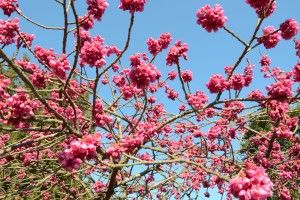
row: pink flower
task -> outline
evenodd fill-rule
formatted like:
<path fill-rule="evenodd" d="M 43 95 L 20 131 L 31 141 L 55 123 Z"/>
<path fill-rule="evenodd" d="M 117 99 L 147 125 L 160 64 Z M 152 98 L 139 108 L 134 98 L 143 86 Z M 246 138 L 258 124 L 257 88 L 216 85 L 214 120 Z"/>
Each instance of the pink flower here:
<path fill-rule="evenodd" d="M 199 109 L 203 107 L 205 103 L 209 102 L 208 101 L 208 97 L 203 93 L 205 92 L 200 91 L 196 91 L 196 94 L 194 95 L 190 95 L 188 99 L 188 103 L 192 105 L 197 109 Z"/>
<path fill-rule="evenodd" d="M 293 69 L 294 79 L 295 82 L 300 82 L 300 61 L 298 61 L 298 62 L 294 67 Z"/>
<path fill-rule="evenodd" d="M 187 71 L 183 71 L 181 75 L 184 82 L 191 82 L 193 77 L 192 76 L 192 72 L 189 70 L 185 70 Z"/>
<path fill-rule="evenodd" d="M 188 50 L 188 44 L 186 44 L 186 43 L 182 45 L 182 41 L 177 41 L 176 43 L 175 41 L 175 46 L 171 47 L 168 54 L 167 55 L 166 59 L 167 63 L 165 63 L 169 66 L 172 66 L 174 64 L 179 64 L 179 57 L 183 57 L 186 61 L 188 58 L 186 54 L 186 53 Z"/>
<path fill-rule="evenodd" d="M 258 42 L 263 44 L 264 45 L 266 49 L 274 48 L 278 43 L 281 39 L 281 31 L 276 31 L 273 26 L 270 26 L 263 28 L 263 36 L 257 39 Z"/>
<path fill-rule="evenodd" d="M 153 64 L 147 64 L 143 62 L 138 66 L 137 67 L 133 67 L 129 74 L 131 82 L 132 82 L 133 86 L 135 86 L 140 89 L 146 89 L 147 87 L 161 76 L 161 74 Z"/>
<path fill-rule="evenodd" d="M 282 98 L 289 97 L 293 95 L 292 87 L 294 83 L 292 80 L 286 79 L 272 84 L 267 86 L 266 88 L 268 91 L 268 95 L 269 95 L 273 98 Z"/>
<path fill-rule="evenodd" d="M 272 14 L 276 9 L 276 1 L 273 2 L 271 6 L 271 4 L 272 0 L 246 0 L 246 3 L 250 5 L 250 6 L 256 10 L 257 15 L 261 18 L 263 17 L 266 18 Z"/>
<path fill-rule="evenodd" d="M 103 46 L 104 44 L 104 39 L 100 36 L 99 35 L 95 37 L 90 41 L 86 41 L 81 49 L 80 58 L 79 62 L 81 66 L 85 66 L 87 64 L 91 67 L 97 66 L 95 67 L 99 68 L 103 67 L 106 64 L 105 57 L 107 53 L 107 49 Z"/>
<path fill-rule="evenodd" d="M 266 173 L 264 168 L 255 166 L 250 164 L 246 163 L 246 167 L 245 171 L 241 171 L 237 176 L 231 179 L 227 188 L 228 193 L 241 200 L 265 200 L 270 196 L 272 195 L 272 190 L 273 184 Z"/>
<path fill-rule="evenodd" d="M 201 25 L 202 27 L 206 29 L 206 31 L 210 32 L 213 30 L 214 32 L 218 31 L 219 28 L 223 28 L 227 20 L 227 18 L 224 14 L 223 8 L 218 4 L 216 4 L 213 9 L 208 5 L 206 5 L 197 11 L 196 15 L 198 19 L 197 20 L 197 24 Z"/>
<path fill-rule="evenodd" d="M 16 32 L 20 30 L 19 25 L 19 19 L 17 18 L 13 18 L 15 19 L 9 19 L 5 21 L 5 20 L 0 19 L 0 44 L 8 45 L 14 43 L 16 34 Z"/>
<path fill-rule="evenodd" d="M 300 59 L 300 40 L 297 40 L 296 37 L 294 40 L 295 44 L 296 54 Z"/>
<path fill-rule="evenodd" d="M 297 35 L 298 32 L 300 28 L 299 29 L 299 24 L 293 19 L 289 19 L 287 20 L 281 24 L 280 25 L 280 29 L 282 38 L 286 40 L 288 40 L 292 38 Z"/>
<path fill-rule="evenodd" d="M 13 12 L 15 12 L 15 11 L 18 7 L 17 0 L 0 0 L 0 8 L 3 10 L 4 14 L 10 17 Z"/>
<path fill-rule="evenodd" d="M 100 192 L 105 190 L 106 188 L 104 184 L 100 181 L 96 181 L 92 187 L 97 193 L 101 193 Z"/>
<path fill-rule="evenodd" d="M 144 10 L 144 6 L 146 2 L 147 4 L 147 0 L 121 0 L 121 4 L 120 2 L 119 8 L 125 11 L 125 10 L 129 10 L 132 15 L 135 12 L 142 12 Z"/>
<path fill-rule="evenodd" d="M 90 15 L 94 15 L 92 16 L 99 21 L 101 21 L 102 15 L 104 14 L 105 10 L 109 5 L 106 1 L 107 0 L 86 0 L 87 4 L 88 4 L 88 8 L 87 8 L 89 12 Z"/>
<path fill-rule="evenodd" d="M 24 39 L 26 43 L 26 44 L 23 42 L 19 36 L 15 37 L 17 38 L 16 44 L 17 48 L 20 48 L 22 44 L 23 49 L 24 48 L 27 48 L 27 44 L 30 47 L 32 44 L 32 42 L 35 36 L 34 34 L 27 34 L 23 32 L 20 32 L 20 34 Z"/>
<path fill-rule="evenodd" d="M 149 52 L 154 56 L 158 54 L 160 52 L 162 52 L 162 50 L 167 48 L 170 43 L 172 39 L 171 35 L 168 33 L 163 33 L 158 40 L 156 40 L 151 37 L 148 39 L 146 43 L 147 43 Z"/>
<path fill-rule="evenodd" d="M 93 28 L 94 23 L 94 19 L 93 19 L 92 15 L 85 15 L 81 17 L 78 17 L 79 23 L 81 27 L 83 27 L 84 30 L 88 31 L 88 30 Z"/>
<path fill-rule="evenodd" d="M 179 95 L 179 93 L 174 91 L 174 89 L 168 88 L 166 85 L 165 89 L 166 87 L 165 92 L 167 94 L 168 98 L 174 101 Z"/>
<path fill-rule="evenodd" d="M 173 69 L 172 71 L 168 72 L 168 76 L 169 80 L 175 80 L 177 75 L 177 71 L 176 73 Z"/>
<path fill-rule="evenodd" d="M 207 88 L 210 90 L 210 93 L 217 93 L 222 92 L 228 87 L 229 83 L 224 79 L 222 75 L 216 74 L 212 76 L 211 75 L 209 82 L 206 83 Z"/>

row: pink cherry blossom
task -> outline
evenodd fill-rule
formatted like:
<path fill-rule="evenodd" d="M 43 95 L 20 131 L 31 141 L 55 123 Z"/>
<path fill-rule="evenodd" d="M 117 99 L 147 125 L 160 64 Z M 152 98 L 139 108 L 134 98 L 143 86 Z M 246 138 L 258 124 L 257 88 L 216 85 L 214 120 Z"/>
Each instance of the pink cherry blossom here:
<path fill-rule="evenodd" d="M 210 32 L 212 31 L 217 32 L 219 28 L 223 28 L 227 20 L 227 18 L 224 14 L 223 8 L 218 4 L 217 4 L 213 7 L 215 8 L 212 8 L 208 5 L 206 5 L 197 11 L 196 15 L 198 19 L 197 20 L 197 24 L 201 25 L 202 27 L 206 29 L 206 31 Z"/>

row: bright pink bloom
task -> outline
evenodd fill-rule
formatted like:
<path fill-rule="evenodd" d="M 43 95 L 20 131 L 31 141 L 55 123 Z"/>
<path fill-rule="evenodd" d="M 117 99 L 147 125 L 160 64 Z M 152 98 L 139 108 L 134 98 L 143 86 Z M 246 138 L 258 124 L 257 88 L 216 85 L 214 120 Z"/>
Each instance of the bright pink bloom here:
<path fill-rule="evenodd" d="M 280 29 L 282 38 L 286 40 L 288 40 L 292 38 L 297 35 L 298 32 L 300 28 L 299 29 L 299 24 L 292 18 L 287 20 L 281 24 L 280 25 Z"/>
<path fill-rule="evenodd" d="M 228 121 L 232 121 L 234 120 L 238 117 L 237 114 L 241 113 L 245 107 L 243 103 L 238 101 L 232 101 L 224 103 L 224 108 L 221 113 L 222 113 L 222 117 L 225 119 L 230 120 Z"/>
<path fill-rule="evenodd" d="M 296 37 L 294 40 L 295 44 L 296 54 L 300 59 L 300 40 L 297 40 Z"/>
<path fill-rule="evenodd" d="M 131 69 L 129 76 L 130 76 L 130 79 L 133 85 L 140 89 L 145 89 L 150 86 L 149 85 L 155 81 L 160 77 L 161 77 L 161 74 L 156 67 L 152 64 L 147 64 L 143 62 L 138 66 L 136 67 L 132 67 L 132 71 Z"/>
<path fill-rule="evenodd" d="M 78 17 L 78 19 L 80 23 L 79 23 L 81 27 L 83 27 L 84 30 L 88 31 L 88 30 L 93 28 L 94 23 L 94 19 L 93 19 L 92 15 L 85 15 L 81 17 Z"/>
<path fill-rule="evenodd" d="M 168 98 L 174 101 L 179 95 L 179 93 L 174 91 L 174 89 L 170 88 L 167 86 L 165 86 L 165 93 L 167 94 Z"/>
<path fill-rule="evenodd" d="M 169 80 L 175 80 L 177 75 L 177 71 L 176 73 L 173 69 L 172 71 L 168 72 L 168 76 Z"/>
<path fill-rule="evenodd" d="M 129 10 L 132 15 L 135 12 L 142 12 L 144 10 L 144 6 L 146 2 L 147 4 L 147 0 L 121 0 L 121 4 L 120 2 L 119 8 L 125 11 L 125 10 Z"/>
<path fill-rule="evenodd" d="M 185 70 L 187 71 L 183 71 L 181 75 L 184 82 L 191 82 L 193 77 L 192 74 L 193 73 L 189 70 Z"/>
<path fill-rule="evenodd" d="M 176 43 L 175 41 L 175 46 L 171 47 L 168 54 L 167 55 L 166 59 L 167 63 L 165 63 L 169 66 L 172 66 L 174 64 L 179 64 L 179 57 L 183 57 L 186 61 L 188 58 L 186 54 L 186 53 L 188 50 L 188 44 L 186 44 L 186 43 L 182 45 L 182 41 L 177 41 Z"/>
<path fill-rule="evenodd" d="M 216 4 L 213 9 L 208 5 L 206 5 L 197 11 L 196 15 L 198 19 L 197 20 L 197 24 L 201 25 L 202 27 L 206 29 L 206 31 L 210 32 L 213 30 L 214 32 L 218 31 L 219 28 L 223 28 L 227 20 L 227 18 L 224 14 L 223 8 L 218 4 Z"/>
<path fill-rule="evenodd" d="M 158 40 L 156 40 L 151 37 L 148 39 L 146 43 L 147 43 L 149 52 L 154 56 L 156 55 L 164 49 L 166 49 L 172 40 L 172 38 L 170 34 L 168 33 L 163 33 Z"/>
<path fill-rule="evenodd" d="M 17 0 L 0 0 L 0 7 L 3 11 L 5 15 L 10 16 L 11 16 L 12 13 L 15 12 L 15 11 L 18 7 Z"/>
<path fill-rule="evenodd" d="M 294 67 L 293 69 L 294 79 L 295 82 L 300 82 L 300 61 L 298 61 L 298 62 Z"/>
<path fill-rule="evenodd" d="M 197 109 L 199 109 L 203 107 L 205 103 L 209 102 L 208 101 L 208 97 L 207 97 L 204 92 L 200 91 L 196 91 L 196 94 L 194 95 L 190 95 L 188 99 L 188 103 L 192 105 Z"/>
<path fill-rule="evenodd" d="M 212 76 L 211 75 L 209 82 L 206 83 L 207 88 L 210 90 L 210 93 L 217 93 L 222 92 L 228 87 L 229 83 L 224 79 L 222 75 L 216 74 Z"/>
<path fill-rule="evenodd" d="M 268 91 L 268 96 L 269 94 L 271 98 L 284 98 L 289 97 L 293 95 L 292 87 L 294 83 L 292 80 L 286 79 L 272 84 L 267 86 L 266 88 Z"/>
<path fill-rule="evenodd" d="M 101 193 L 100 192 L 105 190 L 106 188 L 106 186 L 100 181 L 96 181 L 92 187 L 97 193 Z"/>
<path fill-rule="evenodd" d="M 105 1 L 107 0 L 86 0 L 87 5 L 88 3 L 88 8 L 87 8 L 89 12 L 90 15 L 94 15 L 92 16 L 99 21 L 101 21 L 101 19 L 105 11 L 105 9 L 110 5 Z"/>
<path fill-rule="evenodd" d="M 99 68 L 103 67 L 106 64 L 105 57 L 107 53 L 107 49 L 103 46 L 104 44 L 104 39 L 100 36 L 99 35 L 95 37 L 90 41 L 86 41 L 81 49 L 80 58 L 79 62 L 82 67 L 86 65 L 87 64 L 91 67 L 97 66 L 95 67 Z"/>
<path fill-rule="evenodd" d="M 52 47 L 50 50 L 46 50 L 39 46 L 35 46 L 34 49 L 35 54 L 41 64 L 46 65 L 46 66 L 51 68 L 53 74 L 57 75 L 58 77 L 62 79 L 66 79 L 66 70 L 70 70 L 70 64 L 68 60 L 67 59 L 66 55 L 62 54 L 61 57 L 58 57 L 58 54 L 55 54 L 54 55 Z"/>
<path fill-rule="evenodd" d="M 264 168 L 251 165 L 251 164 L 246 163 L 246 167 L 245 171 L 241 171 L 237 176 L 231 179 L 227 188 L 228 193 L 241 200 L 266 200 L 268 197 L 272 195 L 272 190 L 273 184 L 266 173 Z"/>
<path fill-rule="evenodd" d="M 133 97 L 133 95 L 138 93 L 138 89 L 136 87 L 127 85 L 122 87 L 121 87 L 120 91 L 121 91 L 123 99 L 126 100 L 127 100 Z"/>
<path fill-rule="evenodd" d="M 281 33 L 280 31 L 276 31 L 273 26 L 269 26 L 264 28 L 263 29 L 263 36 L 257 39 L 258 42 L 263 44 L 264 45 L 266 49 L 274 48 L 278 43 L 281 39 Z"/>
<path fill-rule="evenodd" d="M 17 39 L 16 44 L 17 48 L 20 48 L 22 44 L 23 49 L 24 48 L 27 48 L 27 44 L 30 47 L 31 47 L 33 39 L 34 39 L 35 35 L 33 34 L 27 34 L 23 32 L 20 32 L 21 35 L 24 39 L 26 43 L 26 44 L 25 44 L 18 35 L 16 38 Z"/>
<path fill-rule="evenodd" d="M 246 0 L 246 3 L 250 5 L 251 7 L 255 9 L 258 16 L 262 18 L 263 17 L 267 18 L 268 17 L 276 10 L 276 1 L 273 2 L 271 6 L 271 4 L 272 0 Z"/>
<path fill-rule="evenodd" d="M 5 20 L 0 19 L 0 44 L 8 45 L 14 43 L 15 41 L 16 32 L 20 30 L 19 25 L 19 19 L 17 18 L 13 18 L 15 19 L 9 19 L 5 21 Z"/>
<path fill-rule="evenodd" d="M 231 88 L 238 91 L 239 90 L 241 90 L 245 85 L 245 79 L 243 74 L 233 74 L 231 78 L 230 79 L 229 84 L 230 82 L 230 88 Z"/>

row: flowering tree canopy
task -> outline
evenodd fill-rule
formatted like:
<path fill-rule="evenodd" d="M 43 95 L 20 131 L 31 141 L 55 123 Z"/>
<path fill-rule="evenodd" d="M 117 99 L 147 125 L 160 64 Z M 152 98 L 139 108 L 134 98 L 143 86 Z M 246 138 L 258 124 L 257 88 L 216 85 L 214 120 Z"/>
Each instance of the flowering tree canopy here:
<path fill-rule="evenodd" d="M 109 45 L 99 31 L 92 31 L 96 24 L 102 22 L 104 17 L 109 11 L 109 0 L 51 0 L 52 4 L 60 6 L 63 16 L 58 26 L 47 26 L 30 18 L 21 8 L 25 2 L 14 0 L 0 0 L 1 15 L 0 24 L 0 182 L 0 199 L 194 199 L 218 195 L 227 199 L 254 200 L 263 200 L 273 197 L 288 200 L 299 198 L 300 164 L 299 119 L 295 113 L 299 112 L 300 78 L 300 42 L 297 38 L 299 23 L 288 15 L 284 21 L 264 27 L 263 22 L 268 21 L 276 11 L 276 0 L 246 0 L 244 4 L 254 11 L 257 22 L 249 36 L 240 36 L 226 26 L 230 20 L 221 4 L 201 5 L 194 10 L 194 23 L 198 28 L 215 35 L 222 31 L 234 39 L 242 48 L 234 63 L 221 65 L 219 72 L 203 78 L 207 83 L 200 87 L 192 73 L 193 67 L 185 68 L 189 53 L 189 45 L 169 32 L 163 32 L 157 37 L 150 37 L 142 43 L 148 49 L 128 55 L 133 40 L 133 27 L 137 20 L 147 9 L 148 0 L 120 0 L 118 9 L 130 16 L 124 46 Z M 261 47 L 265 53 L 274 48 L 281 42 L 289 43 L 295 53 L 286 59 L 294 60 L 294 65 L 285 70 L 272 65 L 270 57 L 261 52 L 259 61 L 247 56 Z M 37 41 L 39 36 L 36 29 L 43 29 L 56 48 L 46 48 Z M 262 77 L 263 87 L 259 90 L 253 87 L 255 75 Z M 61 32 L 60 41 L 50 39 L 53 32 Z M 265 129 L 252 124 L 260 121 L 268 125 Z"/>

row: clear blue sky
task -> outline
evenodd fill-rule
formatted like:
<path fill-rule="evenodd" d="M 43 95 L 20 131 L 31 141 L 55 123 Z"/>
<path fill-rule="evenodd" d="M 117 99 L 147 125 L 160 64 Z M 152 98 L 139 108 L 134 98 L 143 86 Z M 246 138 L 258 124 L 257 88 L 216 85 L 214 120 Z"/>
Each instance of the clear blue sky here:
<path fill-rule="evenodd" d="M 237 40 L 233 38 L 226 32 L 222 30 L 216 33 L 208 33 L 200 26 L 196 24 L 196 11 L 206 4 L 212 5 L 219 3 L 225 9 L 225 14 L 228 18 L 226 26 L 247 42 L 253 32 L 257 19 L 255 11 L 242 0 L 222 0 L 218 1 L 212 0 L 149 0 L 143 13 L 137 13 L 135 17 L 130 48 L 121 61 L 129 67 L 127 58 L 134 53 L 143 52 L 147 52 L 146 40 L 150 37 L 158 38 L 161 33 L 170 32 L 173 38 L 173 42 L 177 40 L 181 40 L 189 44 L 188 61 L 182 61 L 181 65 L 183 69 L 188 69 L 193 70 L 194 80 L 190 87 L 194 91 L 197 89 L 207 91 L 205 84 L 209 79 L 212 74 L 219 73 L 223 74 L 223 68 L 227 65 L 233 65 L 240 54 L 243 47 Z M 119 0 L 108 0 L 109 6 L 104 15 L 101 22 L 96 24 L 92 32 L 93 36 L 100 34 L 105 40 L 106 44 L 110 45 L 115 44 L 118 48 L 122 49 L 126 38 L 130 17 L 129 13 L 118 9 Z M 265 81 L 262 74 L 258 74 L 260 53 L 269 55 L 272 60 L 272 67 L 279 66 L 283 69 L 287 70 L 292 68 L 298 59 L 295 55 L 294 45 L 292 40 L 288 41 L 283 40 L 279 43 L 278 48 L 267 50 L 262 46 L 260 46 L 254 50 L 247 56 L 254 65 L 256 65 L 254 83 L 247 92 L 253 89 L 264 89 L 263 84 Z M 19 0 L 20 8 L 25 15 L 40 23 L 50 26 L 63 26 L 62 20 L 63 15 L 61 7 L 52 0 Z M 277 3 L 277 11 L 263 22 L 263 27 L 271 25 L 278 29 L 280 23 L 290 18 L 293 18 L 300 23 L 300 16 L 299 12 L 300 4 L 300 0 L 290 0 L 286 1 L 280 0 Z M 53 30 L 51 34 L 46 30 L 30 25 L 21 19 L 20 25 L 23 32 L 33 33 L 37 36 L 33 44 L 48 48 L 53 47 L 58 54 L 61 50 L 61 44 L 62 32 Z M 171 68 L 165 65 L 165 59 L 166 51 L 158 56 L 154 64 L 165 74 L 175 67 Z M 85 14 L 84 0 L 77 0 L 76 5 L 79 10 L 79 16 Z M 69 50 L 74 48 L 71 46 L 73 37 L 69 38 Z M 246 64 L 244 59 L 240 68 L 241 71 Z M 6 19 L 1 12 L 0 17 Z M 170 84 L 174 87 L 179 86 L 175 84 Z M 211 100 L 214 96 L 210 95 Z"/>

